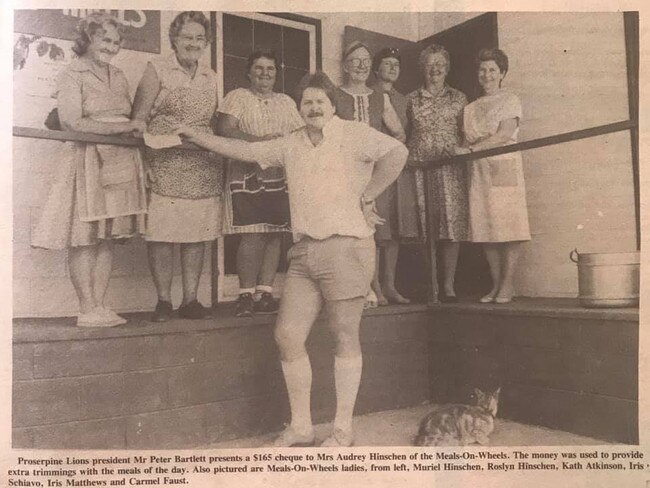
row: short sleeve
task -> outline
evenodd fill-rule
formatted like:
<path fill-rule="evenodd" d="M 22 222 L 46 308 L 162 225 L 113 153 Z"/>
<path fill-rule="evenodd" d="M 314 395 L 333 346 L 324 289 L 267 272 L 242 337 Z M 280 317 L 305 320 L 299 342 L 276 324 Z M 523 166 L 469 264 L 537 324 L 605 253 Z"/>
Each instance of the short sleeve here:
<path fill-rule="evenodd" d="M 117 90 L 118 92 L 123 94 L 132 102 L 129 87 L 128 81 L 124 73 L 120 70 L 116 70 Z"/>
<path fill-rule="evenodd" d="M 283 104 L 288 118 L 289 132 L 300 128 L 304 126 L 305 124 L 297 108 L 296 103 L 292 98 L 287 95 L 283 95 Z"/>
<path fill-rule="evenodd" d="M 241 121 L 245 110 L 246 98 L 247 94 L 245 89 L 236 89 L 231 91 L 226 95 L 217 111 L 224 114 L 231 115 Z"/>
<path fill-rule="evenodd" d="M 64 97 L 72 92 L 77 92 L 81 95 L 81 80 L 78 73 L 69 69 L 63 69 L 60 73 L 57 79 L 56 86 L 56 96 L 59 101 L 62 96 Z"/>
<path fill-rule="evenodd" d="M 283 137 L 267 141 L 262 141 L 249 144 L 254 153 L 254 158 L 262 169 L 270 167 L 284 166 L 285 160 L 285 148 L 287 147 L 288 141 L 287 137 Z"/>
<path fill-rule="evenodd" d="M 500 121 L 516 118 L 521 120 L 522 116 L 522 108 L 521 103 L 519 99 L 516 95 L 512 94 L 508 94 L 507 98 L 505 98 L 502 106 L 500 112 Z"/>
<path fill-rule="evenodd" d="M 360 147 L 362 154 L 362 158 L 367 161 L 376 161 L 392 150 L 404 145 L 396 139 L 390 136 L 372 128 L 364 124 L 355 124 L 354 136 L 354 143 Z"/>
<path fill-rule="evenodd" d="M 83 106 L 82 93 L 82 83 L 80 75 L 81 73 L 67 69 L 61 72 L 57 80 L 56 90 L 57 106 L 61 127 L 65 130 L 72 130 L 68 123 L 81 118 L 83 113 L 82 104 Z"/>
<path fill-rule="evenodd" d="M 162 80 L 165 78 L 164 73 L 164 60 L 158 59 L 153 59 L 147 62 L 147 68 L 149 66 L 153 69 L 153 73 L 156 75 L 158 82 L 162 84 Z"/>

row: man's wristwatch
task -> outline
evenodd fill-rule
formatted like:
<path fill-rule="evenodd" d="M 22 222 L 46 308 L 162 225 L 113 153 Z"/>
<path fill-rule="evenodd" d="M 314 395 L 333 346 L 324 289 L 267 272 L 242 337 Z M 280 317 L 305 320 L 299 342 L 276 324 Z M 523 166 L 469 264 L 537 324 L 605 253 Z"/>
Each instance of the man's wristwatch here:
<path fill-rule="evenodd" d="M 364 205 L 373 205 L 375 200 L 373 199 L 368 198 L 366 195 L 362 195 L 361 198 L 361 203 Z"/>

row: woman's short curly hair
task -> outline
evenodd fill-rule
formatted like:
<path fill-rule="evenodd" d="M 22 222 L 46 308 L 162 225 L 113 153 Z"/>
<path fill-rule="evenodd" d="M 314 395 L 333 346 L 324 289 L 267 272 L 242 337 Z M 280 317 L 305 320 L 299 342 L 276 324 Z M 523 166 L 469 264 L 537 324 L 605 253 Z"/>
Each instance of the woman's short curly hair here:
<path fill-rule="evenodd" d="M 501 73 L 505 75 L 509 68 L 509 61 L 507 55 L 501 49 L 495 48 L 484 48 L 479 51 L 477 58 L 477 67 L 481 62 L 488 61 L 494 61 L 499 68 Z"/>
<path fill-rule="evenodd" d="M 124 25 L 107 13 L 96 12 L 90 14 L 79 21 L 76 27 L 77 36 L 71 49 L 78 56 L 82 56 L 86 53 L 88 48 L 92 41 L 93 36 L 105 30 L 104 26 L 109 25 L 113 26 L 117 31 L 121 39 L 123 39 L 124 33 Z"/>
<path fill-rule="evenodd" d="M 450 65 L 450 57 L 448 52 L 444 46 L 437 44 L 431 44 L 424 49 L 420 52 L 418 60 L 418 64 L 421 70 L 425 66 L 427 58 L 430 55 L 440 53 L 444 57 L 447 62 L 448 66 Z"/>
<path fill-rule="evenodd" d="M 204 14 L 200 11 L 184 11 L 177 15 L 171 23 L 169 29 L 169 38 L 172 49 L 176 51 L 175 40 L 186 23 L 193 22 L 202 25 L 205 30 L 206 40 L 211 40 L 211 26 L 210 22 Z"/>

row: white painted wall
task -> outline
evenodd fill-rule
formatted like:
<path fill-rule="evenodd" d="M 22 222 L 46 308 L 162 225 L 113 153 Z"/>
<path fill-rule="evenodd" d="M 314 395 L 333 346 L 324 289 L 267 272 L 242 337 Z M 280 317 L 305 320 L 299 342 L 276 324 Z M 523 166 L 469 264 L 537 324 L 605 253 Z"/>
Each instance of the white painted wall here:
<path fill-rule="evenodd" d="M 577 274 L 575 265 L 568 260 L 568 252 L 575 247 L 585 252 L 636 251 L 632 166 L 629 133 L 623 132 L 525 152 L 524 157 L 529 213 L 533 238 L 526 248 L 518 275 L 519 293 L 530 296 L 574 296 L 577 292 Z M 623 13 L 498 13 L 499 45 L 509 55 L 511 67 L 504 84 L 520 96 L 524 110 L 520 139 L 525 140 L 628 119 L 628 110 Z"/>
<path fill-rule="evenodd" d="M 389 35 L 417 42 L 419 38 L 419 14 L 414 12 L 394 13 L 370 12 L 328 13 L 321 13 L 311 12 L 303 14 L 311 17 L 320 19 L 322 23 L 323 41 L 323 69 L 330 77 L 334 83 L 338 84 L 342 83 L 341 62 L 341 57 L 344 47 L 343 42 L 344 30 L 346 25 L 379 32 Z"/>
<path fill-rule="evenodd" d="M 418 14 L 418 26 L 419 36 L 418 40 L 425 39 L 430 36 L 464 22 L 481 14 L 476 12 L 422 12 Z"/>

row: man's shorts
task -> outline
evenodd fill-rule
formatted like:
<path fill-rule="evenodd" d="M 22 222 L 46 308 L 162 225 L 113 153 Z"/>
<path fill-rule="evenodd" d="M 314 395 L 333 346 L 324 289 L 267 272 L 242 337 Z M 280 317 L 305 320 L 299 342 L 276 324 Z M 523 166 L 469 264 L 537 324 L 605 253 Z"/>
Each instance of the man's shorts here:
<path fill-rule="evenodd" d="M 373 238 L 359 238 L 344 236 L 333 236 L 323 240 L 317 240 L 305 237 L 291 247 L 288 253 L 289 267 L 285 280 L 285 290 L 289 288 L 298 292 L 319 291 L 325 300 L 341 300 L 367 296 L 375 270 L 375 243 Z"/>

